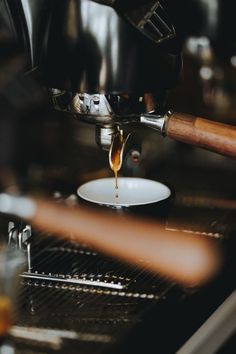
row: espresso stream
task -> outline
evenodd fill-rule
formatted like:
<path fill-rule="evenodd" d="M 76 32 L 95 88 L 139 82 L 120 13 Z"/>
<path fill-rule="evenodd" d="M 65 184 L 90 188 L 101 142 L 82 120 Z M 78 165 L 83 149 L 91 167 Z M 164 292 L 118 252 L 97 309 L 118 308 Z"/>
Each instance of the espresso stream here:
<path fill-rule="evenodd" d="M 116 192 L 115 197 L 117 198 L 119 197 L 118 190 L 118 171 L 120 170 L 122 162 L 122 151 L 124 143 L 123 131 L 119 131 L 114 137 L 110 153 L 110 158 L 109 160 L 111 169 L 113 170 L 115 177 L 115 188 Z"/>

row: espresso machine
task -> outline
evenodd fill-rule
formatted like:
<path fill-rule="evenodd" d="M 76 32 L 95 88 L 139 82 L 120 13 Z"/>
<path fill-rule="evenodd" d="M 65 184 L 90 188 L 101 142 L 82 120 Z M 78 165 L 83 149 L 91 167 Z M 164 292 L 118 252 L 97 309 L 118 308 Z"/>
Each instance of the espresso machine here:
<path fill-rule="evenodd" d="M 218 123 L 169 110 L 169 95 L 178 84 L 183 69 L 182 40 L 193 34 L 200 37 L 205 33 L 219 52 L 223 41 L 214 38 L 217 28 L 208 15 L 211 1 L 181 1 L 181 12 L 175 1 L 74 0 L 0 0 L 0 14 L 6 48 L 3 53 L 7 60 L 3 60 L 3 64 L 10 63 L 10 58 L 17 58 L 12 70 L 4 69 L 12 79 L 7 87 L 3 85 L 5 112 L 9 112 L 2 124 L 3 130 L 9 132 L 9 138 L 1 141 L 0 162 L 6 172 L 2 174 L 2 192 L 12 192 L 7 183 L 13 177 L 11 167 L 20 170 L 21 160 L 13 154 L 25 144 L 23 151 L 26 155 L 31 146 L 25 137 L 38 130 L 40 136 L 47 133 L 40 125 L 50 120 L 51 129 L 57 128 L 57 118 L 61 125 L 60 130 L 66 137 L 59 152 L 55 154 L 62 155 L 63 149 L 69 156 L 69 140 L 77 123 L 86 122 L 95 130 L 95 140 L 108 164 L 108 154 L 115 136 L 122 131 L 130 148 L 141 149 L 135 140 L 130 138 L 138 130 L 152 128 L 157 148 L 160 143 L 157 133 L 187 143 L 208 149 L 227 156 L 223 157 L 210 153 L 208 162 L 216 177 L 205 175 L 204 183 L 201 177 L 201 152 L 194 152 L 183 144 L 171 146 L 168 163 L 164 162 L 160 166 L 176 189 L 176 197 L 173 212 L 165 226 L 172 233 L 180 231 L 208 239 L 213 239 L 226 250 L 227 258 L 217 279 L 201 289 L 183 287 L 167 277 L 150 274 L 145 268 L 133 267 L 103 255 L 84 244 L 55 238 L 47 231 L 37 231 L 24 221 L 24 202 L 19 208 L 22 218 L 4 217 L 1 223 L 1 232 L 7 239 L 9 246 L 23 251 L 27 259 L 25 271 L 20 274 L 21 284 L 19 292 L 19 315 L 9 334 L 15 344 L 16 353 L 41 352 L 49 353 L 65 351 L 87 353 L 141 353 L 145 352 L 176 353 L 201 353 L 202 345 L 207 349 L 206 354 L 220 351 L 225 343 L 227 354 L 234 351 L 235 338 L 231 327 L 224 340 L 216 340 L 217 332 L 211 331 L 215 311 L 223 305 L 223 322 L 217 322 L 220 334 L 226 329 L 224 306 L 234 315 L 234 296 L 229 294 L 235 289 L 234 274 L 234 203 L 232 199 L 228 174 L 234 175 L 234 163 L 229 157 L 236 157 L 236 131 L 233 125 Z M 187 164 L 193 167 L 191 151 L 197 160 L 197 168 L 192 171 L 186 168 L 182 174 L 173 168 L 186 155 Z M 74 194 L 66 197 L 55 190 L 53 198 L 57 204 L 78 205 Z M 195 345 L 194 333 L 205 328 L 209 338 L 215 343 L 214 351 L 204 337 Z M 215 188 L 221 183 L 221 176 L 217 171 L 223 172 L 225 191 L 221 193 Z M 16 131 L 23 133 L 16 145 L 10 144 L 12 135 L 17 136 Z M 41 139 L 37 137 L 36 142 L 40 163 L 43 150 L 40 146 Z M 189 17 L 194 8 L 201 22 Z M 14 193 L 18 193 L 30 189 L 20 186 Z M 221 1 L 215 1 L 218 10 L 224 8 Z M 217 23 L 220 29 L 222 21 L 218 11 Z M 187 193 L 180 193 L 182 187 L 184 183 Z M 160 172 L 158 178 L 166 178 Z M 208 186 L 213 189 L 214 193 L 209 192 Z M 197 181 L 193 188 L 192 181 Z M 18 184 L 13 181 L 10 186 Z M 230 338 L 229 347 L 226 342 Z M 218 170 L 218 165 L 224 166 Z M 190 347 L 187 341 L 190 337 Z"/>
<path fill-rule="evenodd" d="M 170 111 L 166 103 L 168 91 L 175 86 L 179 78 L 182 65 L 180 44 L 175 31 L 172 18 L 169 14 L 172 3 L 139 1 L 138 3 L 126 5 L 121 1 L 109 2 L 101 1 L 62 2 L 59 6 L 52 1 L 49 4 L 45 2 L 23 1 L 21 5 L 7 4 L 8 9 L 22 33 L 15 28 L 15 36 L 22 36 L 18 40 L 28 54 L 28 63 L 30 70 L 37 70 L 49 92 L 53 106 L 58 110 L 69 113 L 79 120 L 94 124 L 96 128 L 96 142 L 105 150 L 109 150 L 113 138 L 119 128 L 126 129 L 130 124 L 150 127 L 162 134 L 181 141 L 199 146 L 233 157 L 235 156 L 234 143 L 235 131 L 234 127 L 222 127 L 212 122 Z M 210 27 L 209 33 L 214 30 L 210 20 L 204 25 Z M 203 11 L 204 18 L 204 4 L 199 4 Z"/>

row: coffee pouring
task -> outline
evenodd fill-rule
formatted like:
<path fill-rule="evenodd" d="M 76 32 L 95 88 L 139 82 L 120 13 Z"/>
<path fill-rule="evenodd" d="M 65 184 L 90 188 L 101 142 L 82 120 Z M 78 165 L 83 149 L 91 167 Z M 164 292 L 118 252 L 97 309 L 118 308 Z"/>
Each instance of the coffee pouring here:
<path fill-rule="evenodd" d="M 182 55 L 177 33 L 168 12 L 171 1 L 167 2 L 142 0 L 128 3 L 120 0 L 112 1 L 72 0 L 68 1 L 62 0 L 59 4 L 54 1 L 45 1 L 35 2 L 27 0 L 15 7 L 8 5 L 14 24 L 22 29 L 15 37 L 28 54 L 30 71 L 38 73 L 43 83 L 47 87 L 52 104 L 56 109 L 70 114 L 77 119 L 96 125 L 96 140 L 99 146 L 105 150 L 110 150 L 113 139 L 119 129 L 126 131 L 135 131 L 136 126 L 149 126 L 164 136 L 201 147 L 235 158 L 236 154 L 236 131 L 235 127 L 172 111 L 166 104 L 169 91 L 177 85 L 182 70 Z"/>
<path fill-rule="evenodd" d="M 56 10 L 51 7 L 52 17 L 48 24 L 49 28 L 49 34 L 45 43 L 42 59 L 39 63 L 46 80 L 51 88 L 50 92 L 53 104 L 55 108 L 71 114 L 77 119 L 96 125 L 96 140 L 99 146 L 106 150 L 110 149 L 113 139 L 119 129 L 126 131 L 130 129 L 134 131 L 136 126 L 144 125 L 154 129 L 160 134 L 182 142 L 198 146 L 231 157 L 236 158 L 236 129 L 232 126 L 225 125 L 201 118 L 182 113 L 177 113 L 169 109 L 166 104 L 168 93 L 177 84 L 182 68 L 181 50 L 174 26 L 171 22 L 164 5 L 157 1 L 139 1 L 128 5 L 121 1 L 98 1 L 85 0 L 68 2 L 66 14 L 63 18 L 63 23 L 73 25 L 74 32 L 65 31 L 65 26 L 58 27 L 57 23 L 62 17 L 62 10 L 67 4 L 62 5 Z M 61 47 L 59 43 L 59 37 L 63 35 L 65 51 L 60 59 Z M 152 36 L 147 29 L 147 25 L 153 29 Z M 163 28 L 170 28 L 170 32 L 166 33 Z M 70 12 L 76 14 L 73 18 L 69 16 Z M 56 68 L 53 67 L 56 61 Z"/>

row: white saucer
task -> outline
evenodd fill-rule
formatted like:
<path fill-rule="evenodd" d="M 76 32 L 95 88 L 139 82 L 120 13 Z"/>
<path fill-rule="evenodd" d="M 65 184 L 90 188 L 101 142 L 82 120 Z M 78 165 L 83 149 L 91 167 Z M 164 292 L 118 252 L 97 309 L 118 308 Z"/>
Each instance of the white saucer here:
<path fill-rule="evenodd" d="M 118 198 L 116 198 L 115 182 L 115 178 L 107 178 L 94 180 L 86 183 L 79 187 L 77 191 L 79 197 L 87 201 L 98 204 L 119 207 L 126 207 L 144 205 L 159 202 L 168 198 L 171 194 L 170 189 L 165 185 L 159 182 L 151 180 L 141 178 L 137 178 L 119 177 L 118 181 L 119 187 L 118 194 Z"/>

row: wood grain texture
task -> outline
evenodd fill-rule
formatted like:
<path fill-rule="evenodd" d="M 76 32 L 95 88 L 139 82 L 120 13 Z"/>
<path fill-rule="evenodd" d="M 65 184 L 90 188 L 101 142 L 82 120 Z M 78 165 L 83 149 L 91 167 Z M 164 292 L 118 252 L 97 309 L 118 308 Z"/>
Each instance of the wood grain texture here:
<path fill-rule="evenodd" d="M 193 116 L 181 113 L 174 113 L 169 117 L 166 128 L 166 132 L 167 136 L 176 140 L 189 144 L 195 145 L 220 154 L 234 158 L 236 158 L 236 126 L 233 126 L 220 123 Z"/>

